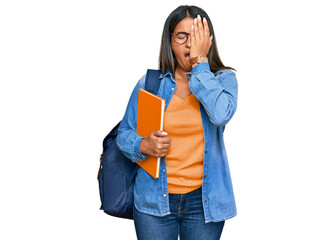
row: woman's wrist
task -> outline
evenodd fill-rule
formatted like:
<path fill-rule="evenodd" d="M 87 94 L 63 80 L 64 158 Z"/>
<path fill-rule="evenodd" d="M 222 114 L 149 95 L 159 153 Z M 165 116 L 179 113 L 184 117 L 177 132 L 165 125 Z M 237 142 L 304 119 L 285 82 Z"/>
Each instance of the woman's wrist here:
<path fill-rule="evenodd" d="M 142 154 L 148 154 L 147 147 L 147 143 L 146 145 L 147 141 L 146 143 L 147 139 L 145 138 L 143 138 L 140 143 L 139 145 L 139 149 Z"/>
<path fill-rule="evenodd" d="M 203 54 L 199 55 L 190 59 L 190 63 L 191 63 L 193 69 L 197 64 L 198 64 L 202 62 L 208 62 L 208 58 Z"/>

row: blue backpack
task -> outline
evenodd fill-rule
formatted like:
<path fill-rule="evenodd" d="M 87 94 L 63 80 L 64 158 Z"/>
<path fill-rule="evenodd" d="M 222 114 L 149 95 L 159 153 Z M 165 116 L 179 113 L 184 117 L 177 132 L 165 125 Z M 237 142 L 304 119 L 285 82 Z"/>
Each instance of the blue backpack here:
<path fill-rule="evenodd" d="M 135 177 L 138 167 L 139 166 L 126 157 L 119 149 L 116 143 L 116 139 L 118 132 L 119 122 L 103 140 L 103 152 L 100 159 L 100 165 L 98 173 L 98 178 L 100 197 L 102 203 L 100 209 L 112 216 L 130 219 L 133 219 L 133 205 L 134 198 L 133 194 Z M 145 89 L 153 94 L 157 94 L 161 81 L 159 81 L 160 71 L 158 70 L 152 70 L 148 69 L 146 76 Z"/>

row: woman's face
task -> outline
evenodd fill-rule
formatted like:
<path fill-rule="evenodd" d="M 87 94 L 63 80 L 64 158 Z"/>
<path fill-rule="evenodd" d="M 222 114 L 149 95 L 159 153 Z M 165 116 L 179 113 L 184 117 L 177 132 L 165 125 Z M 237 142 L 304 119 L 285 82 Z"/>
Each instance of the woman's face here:
<path fill-rule="evenodd" d="M 184 72 L 190 72 L 192 69 L 192 67 L 189 60 L 190 60 L 190 36 L 188 36 L 188 40 L 184 43 L 183 44 L 179 44 L 174 41 L 174 36 L 172 36 L 171 41 L 172 50 L 175 56 L 177 63 L 177 68 L 181 68 Z M 185 32 L 190 34 L 191 28 L 193 24 L 193 19 L 189 17 L 187 17 L 180 21 L 176 26 L 174 30 L 174 34 L 180 32 Z"/>

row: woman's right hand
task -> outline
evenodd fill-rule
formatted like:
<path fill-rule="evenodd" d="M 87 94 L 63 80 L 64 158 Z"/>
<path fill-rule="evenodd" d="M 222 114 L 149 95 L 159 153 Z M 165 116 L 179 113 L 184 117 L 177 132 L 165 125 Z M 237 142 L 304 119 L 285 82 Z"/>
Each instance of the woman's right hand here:
<path fill-rule="evenodd" d="M 140 148 L 140 152 L 154 157 L 159 158 L 164 157 L 167 152 L 170 146 L 171 139 L 168 137 L 166 137 L 167 134 L 159 130 L 153 132 L 146 138 L 145 138 L 141 140 L 139 148 Z"/>

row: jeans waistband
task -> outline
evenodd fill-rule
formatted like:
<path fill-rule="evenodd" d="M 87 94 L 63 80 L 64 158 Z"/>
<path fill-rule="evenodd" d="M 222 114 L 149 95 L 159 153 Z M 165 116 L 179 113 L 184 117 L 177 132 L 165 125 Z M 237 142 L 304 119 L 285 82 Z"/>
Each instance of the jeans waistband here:
<path fill-rule="evenodd" d="M 190 192 L 183 194 L 177 194 L 169 193 L 170 196 L 179 196 L 183 195 L 188 196 L 195 196 L 202 195 L 202 187 L 201 187 L 199 188 L 198 188 Z"/>

